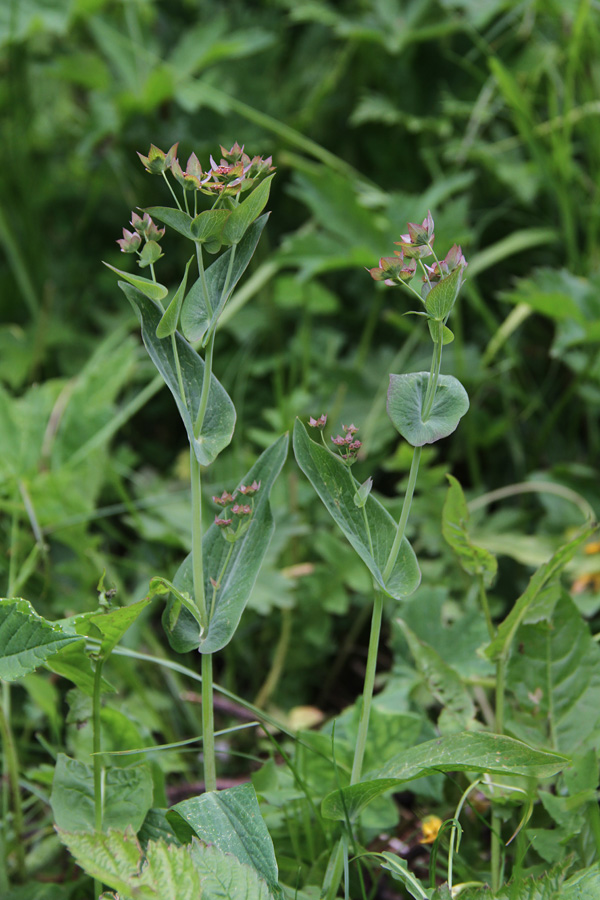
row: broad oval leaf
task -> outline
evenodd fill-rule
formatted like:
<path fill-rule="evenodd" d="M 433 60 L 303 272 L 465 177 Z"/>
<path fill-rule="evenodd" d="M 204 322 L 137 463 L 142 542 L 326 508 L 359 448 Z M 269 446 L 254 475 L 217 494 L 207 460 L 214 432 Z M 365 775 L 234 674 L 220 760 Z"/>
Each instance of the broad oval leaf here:
<path fill-rule="evenodd" d="M 244 201 L 234 208 L 225 225 L 222 235 L 224 243 L 236 245 L 241 241 L 249 227 L 260 214 L 268 201 L 271 182 L 275 175 L 270 175 L 255 188 Z"/>
<path fill-rule="evenodd" d="M 226 790 L 208 792 L 177 804 L 168 811 L 167 818 L 180 840 L 187 841 L 194 835 L 204 843 L 213 845 L 221 851 L 233 854 L 241 863 L 251 866 L 269 885 L 277 886 L 278 870 L 272 841 L 262 816 L 253 784 L 247 783 Z"/>
<path fill-rule="evenodd" d="M 75 641 L 83 641 L 79 636 L 65 633 L 59 624 L 50 622 L 38 615 L 29 602 L 20 599 L 0 599 L 0 678 L 8 682 L 15 680 L 29 674 L 61 650 Z"/>
<path fill-rule="evenodd" d="M 463 732 L 434 739 L 417 745 L 394 756 L 386 765 L 366 779 L 342 790 L 333 792 L 324 798 L 322 806 L 323 815 L 328 818 L 343 820 L 347 814 L 353 820 L 374 799 L 390 789 L 425 775 L 437 772 L 463 771 L 487 773 L 499 775 L 522 775 L 542 779 L 555 775 L 569 764 L 568 758 L 555 754 L 533 749 L 521 742 L 509 737 L 482 732 Z"/>
<path fill-rule="evenodd" d="M 186 338 L 191 341 L 201 341 L 209 329 L 214 330 L 225 305 L 250 262 L 268 218 L 267 213 L 255 221 L 248 229 L 237 247 L 232 247 L 221 255 L 206 269 L 205 276 L 209 303 L 197 281 L 184 300 L 181 317 L 181 329 Z M 210 315 L 210 323 L 206 323 L 207 315 Z"/>
<path fill-rule="evenodd" d="M 120 270 L 105 262 L 104 265 L 112 271 L 124 278 L 127 282 L 135 287 L 147 297 L 154 301 L 160 302 L 167 296 L 168 290 L 165 286 L 146 278 Z"/>
<path fill-rule="evenodd" d="M 201 243 L 216 241 L 220 241 L 221 233 L 227 221 L 231 214 L 231 210 L 225 209 L 212 209 L 204 211 L 194 218 L 191 224 L 191 233 L 194 239 Z"/>
<path fill-rule="evenodd" d="M 424 422 L 422 412 L 430 373 L 421 372 L 401 375 L 390 374 L 387 402 L 388 415 L 397 431 L 413 446 L 420 446 L 438 441 L 455 431 L 461 418 L 465 415 L 469 407 L 469 400 L 466 390 L 454 376 L 440 375 L 432 408 L 428 417 Z"/>
<path fill-rule="evenodd" d="M 159 339 L 163 339 L 176 332 L 185 293 L 188 273 L 193 256 L 187 262 L 182 280 L 177 290 L 169 304 L 156 329 L 156 334 Z"/>
<path fill-rule="evenodd" d="M 155 206 L 143 210 L 156 219 L 188 238 L 193 239 L 191 227 L 192 221 L 192 217 L 183 211 L 170 207 Z"/>
<path fill-rule="evenodd" d="M 421 575 L 416 557 L 407 539 L 403 539 L 396 563 L 388 581 L 384 582 L 383 575 L 396 532 L 396 523 L 380 503 L 369 493 L 363 507 L 357 507 L 354 499 L 357 492 L 357 485 L 349 469 L 324 447 L 311 440 L 303 424 L 296 419 L 293 438 L 294 450 L 298 464 L 311 483 L 332 517 L 352 546 L 367 566 L 379 586 L 388 594 L 396 599 L 401 599 L 413 593 L 419 585 Z"/>
<path fill-rule="evenodd" d="M 199 623 L 186 608 L 175 600 L 169 600 L 162 621 L 172 647 L 179 653 L 196 649 L 203 653 L 214 653 L 227 645 L 235 632 L 254 585 L 274 530 L 273 518 L 269 502 L 270 491 L 287 457 L 288 439 L 287 433 L 266 449 L 240 483 L 249 485 L 255 480 L 262 484 L 254 499 L 254 509 L 248 530 L 234 545 L 229 544 L 218 527 L 213 524 L 202 538 L 206 604 L 210 607 L 214 589 L 210 579 L 218 579 L 229 551 L 233 545 L 231 556 L 215 598 L 214 610 L 206 634 L 201 634 Z M 177 589 L 192 596 L 194 591 L 193 581 L 192 558 L 191 553 L 181 565 L 173 581 Z"/>
<path fill-rule="evenodd" d="M 94 832 L 95 828 L 94 779 L 93 767 L 60 753 L 57 757 L 50 800 L 56 825 L 65 830 Z M 105 772 L 104 784 L 102 825 L 105 832 L 110 828 L 123 829 L 129 824 L 137 831 L 141 826 L 152 803 L 153 786 L 149 763 L 143 762 L 132 766 L 108 768 Z"/>
<path fill-rule="evenodd" d="M 209 465 L 230 442 L 232 437 L 236 418 L 234 406 L 226 391 L 213 374 L 202 432 L 198 438 L 194 433 L 194 423 L 198 413 L 204 370 L 204 362 L 190 345 L 177 332 L 175 336 L 184 389 L 185 403 L 181 397 L 172 345 L 171 341 L 161 341 L 156 335 L 156 330 L 162 314 L 159 308 L 139 291 L 127 284 L 120 282 L 119 285 L 132 304 L 140 320 L 142 337 L 149 355 L 173 395 L 186 429 L 191 447 L 200 465 Z"/>
<path fill-rule="evenodd" d="M 442 524 L 442 534 L 458 558 L 461 566 L 468 574 L 482 577 L 486 586 L 490 586 L 497 574 L 497 561 L 495 556 L 486 549 L 478 547 L 471 542 L 467 529 L 469 518 L 468 509 L 460 483 L 451 475 L 446 475 L 450 484 L 443 509 Z"/>

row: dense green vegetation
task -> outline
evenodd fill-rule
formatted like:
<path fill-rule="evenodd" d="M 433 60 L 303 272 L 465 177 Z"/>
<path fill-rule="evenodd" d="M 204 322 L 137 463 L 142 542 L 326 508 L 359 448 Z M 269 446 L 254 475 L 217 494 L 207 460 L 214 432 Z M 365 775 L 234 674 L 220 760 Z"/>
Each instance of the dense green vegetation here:
<path fill-rule="evenodd" d="M 346 889 L 351 897 L 451 897 L 444 883 L 467 885 L 460 897 L 532 897 L 600 897 L 600 821 L 596 794 L 600 743 L 600 548 L 588 523 L 600 514 L 600 195 L 600 17 L 592 0 L 385 0 L 224 2 L 129 0 L 8 0 L 0 9 L 2 175 L 0 179 L 0 594 L 29 601 L 0 611 L 3 778 L 0 895 L 8 900 L 80 900 L 103 884 L 123 897 L 272 897 L 279 890 L 306 900 Z M 265 473 L 296 426 L 296 457 L 291 452 L 269 495 L 276 528 L 234 638 L 214 656 L 216 731 L 262 722 L 216 737 L 217 788 L 236 788 L 238 832 L 268 851 L 232 861 L 215 837 L 232 811 L 228 793 L 203 792 L 199 653 L 175 654 L 160 621 L 165 607 L 156 575 L 170 582 L 192 547 L 189 447 L 178 409 L 140 341 L 138 319 L 108 266 L 149 277 L 116 244 L 133 211 L 174 204 L 165 182 L 146 173 L 136 153 L 178 144 L 181 165 L 193 151 L 205 168 L 236 141 L 276 166 L 261 240 L 220 320 L 213 370 L 238 412 L 234 440 L 202 474 L 204 530 L 219 510 L 210 499 L 241 483 L 261 456 Z M 375 282 L 368 273 L 431 209 L 440 258 L 459 243 L 469 265 L 450 323 L 455 340 L 444 346 L 442 372 L 464 384 L 471 405 L 454 434 L 424 447 L 406 534 L 419 560 L 422 583 L 408 599 L 382 598 L 383 622 L 364 764 L 376 800 L 363 810 L 359 784 L 347 789 L 357 742 L 376 576 L 364 553 L 356 554 L 305 476 L 319 456 L 296 425 L 327 412 L 327 442 L 352 421 L 362 444 L 351 473 L 360 485 L 374 479 L 366 510 L 381 502 L 397 522 L 410 481 L 412 448 L 385 411 L 389 374 L 429 371 L 433 337 L 407 290 Z M 79 821 L 68 813 L 93 767 L 100 734 L 113 813 L 100 824 L 119 831 L 94 836 L 94 790 Z M 161 217 L 167 224 L 156 275 L 173 297 L 194 249 Z M 494 765 L 491 744 L 465 762 L 464 734 L 503 741 L 504 772 Z M 87 655 L 73 629 L 46 631 L 46 623 L 84 615 Z M 14 651 L 12 615 L 32 634 L 33 657 Z M 111 881 L 97 861 L 101 840 L 105 855 L 127 861 Z M 247 831 L 252 779 L 265 824 Z M 342 880 L 335 864 L 370 851 Z M 124 756 L 109 753 L 168 744 L 176 747 Z M 441 735 L 448 751 L 418 750 Z M 104 700 L 94 729 L 94 682 Z M 225 895 L 214 886 L 225 870 L 232 881 Z M 137 872 L 149 840 L 145 876 Z M 132 795 L 118 806 L 126 781 Z"/>

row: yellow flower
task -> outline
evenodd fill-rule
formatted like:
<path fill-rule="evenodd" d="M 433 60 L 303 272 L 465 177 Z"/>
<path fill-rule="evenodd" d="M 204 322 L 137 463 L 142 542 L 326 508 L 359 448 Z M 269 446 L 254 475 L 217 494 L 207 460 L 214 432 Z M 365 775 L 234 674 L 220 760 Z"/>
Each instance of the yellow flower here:
<path fill-rule="evenodd" d="M 421 844 L 432 844 L 436 839 L 443 822 L 437 815 L 427 815 L 422 821 L 421 825 L 423 837 L 420 841 Z"/>

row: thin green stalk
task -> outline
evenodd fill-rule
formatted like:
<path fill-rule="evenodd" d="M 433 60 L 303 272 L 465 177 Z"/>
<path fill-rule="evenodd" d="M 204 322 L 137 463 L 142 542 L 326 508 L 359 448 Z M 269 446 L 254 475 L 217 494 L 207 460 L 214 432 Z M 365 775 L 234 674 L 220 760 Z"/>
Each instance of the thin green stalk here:
<path fill-rule="evenodd" d="M 175 364 L 179 389 L 181 399 L 183 404 L 187 407 L 187 402 L 183 382 L 180 362 L 175 333 L 171 334 L 171 343 Z"/>
<path fill-rule="evenodd" d="M 452 890 L 453 882 L 453 863 L 454 849 L 458 827 L 455 823 L 451 828 L 448 856 L 448 876 L 447 880 L 449 889 Z M 457 822 L 461 813 L 468 796 L 475 787 L 480 783 L 480 779 L 476 779 L 463 793 L 455 811 L 454 818 Z"/>
<path fill-rule="evenodd" d="M 354 756 L 350 783 L 354 784 L 360 780 L 367 739 L 370 711 L 373 693 L 376 670 L 383 609 L 383 593 L 377 589 L 374 595 L 374 600 L 369 644 L 360 718 L 357 739 Z"/>
<path fill-rule="evenodd" d="M 224 299 L 227 295 L 231 278 L 236 252 L 236 245 L 232 245 L 231 252 L 225 279 L 217 310 L 222 311 L 220 308 L 222 307 Z M 218 316 L 211 322 L 203 341 L 203 346 L 206 346 L 208 343 L 213 341 L 218 322 Z"/>
<path fill-rule="evenodd" d="M 383 575 L 384 583 L 388 580 L 394 568 L 405 531 L 412 503 L 418 472 L 422 449 L 421 447 L 414 447 L 408 483 L 403 503 L 401 514 L 396 531 L 394 540 Z"/>
<path fill-rule="evenodd" d="M 271 665 L 270 669 L 260 689 L 257 694 L 254 702 L 259 708 L 263 708 L 273 693 L 279 681 L 285 662 L 292 632 L 292 610 L 284 608 L 281 612 L 281 629 L 280 634 Z"/>
<path fill-rule="evenodd" d="M 212 654 L 202 654 L 202 710 L 203 732 L 203 755 L 205 786 L 206 791 L 215 791 L 217 787 L 216 782 L 216 775 L 214 731 L 213 692 L 213 679 Z"/>
<path fill-rule="evenodd" d="M 192 507 L 192 559 L 194 594 L 194 601 L 199 611 L 202 625 L 205 630 L 208 626 L 208 620 L 205 594 L 202 543 L 202 499 L 200 466 L 193 449 L 190 448 L 191 489 Z"/>
<path fill-rule="evenodd" d="M 501 834 L 502 818 L 497 811 L 493 809 L 491 827 L 491 869 L 492 891 L 496 892 L 500 889 L 501 873 Z M 498 735 L 503 734 L 504 726 L 504 700 L 506 669 L 506 660 L 501 656 L 496 665 L 495 712 L 495 730 Z"/>
<path fill-rule="evenodd" d="M 490 611 L 488 599 L 483 578 L 480 574 L 478 578 L 480 602 L 483 610 L 489 635 L 491 640 L 495 638 L 496 631 L 493 624 Z"/>
<path fill-rule="evenodd" d="M 220 573 L 216 581 L 213 585 L 213 593 L 211 601 L 209 616 L 209 621 L 213 617 L 216 601 L 217 593 L 220 587 L 232 554 L 234 546 L 234 543 L 230 544 L 228 552 Z"/>
<path fill-rule="evenodd" d="M 94 796 L 95 828 L 97 832 L 102 832 L 103 808 L 103 792 L 102 787 L 103 769 L 101 753 L 102 749 L 101 730 L 101 691 L 103 659 L 97 658 L 94 676 L 93 699 L 93 754 Z"/>
<path fill-rule="evenodd" d="M 163 178 L 179 210 L 183 212 L 182 208 L 178 199 L 167 177 L 165 172 L 162 172 Z"/>
<path fill-rule="evenodd" d="M 438 322 L 438 338 L 434 345 L 434 352 L 432 358 L 432 363 L 425 396 L 422 409 L 422 418 L 423 422 L 427 421 L 430 415 L 436 393 L 441 365 L 443 342 L 443 322 Z"/>
<path fill-rule="evenodd" d="M 201 394 L 198 412 L 194 428 L 194 433 L 196 437 L 200 437 L 207 409 L 212 371 L 212 366 L 214 347 L 215 335 L 214 331 L 206 348 L 204 363 L 204 370 Z"/>
<path fill-rule="evenodd" d="M 203 256 L 201 243 L 196 242 L 196 253 L 198 269 L 202 284 L 203 294 L 209 318 L 212 318 L 212 306 L 210 300 L 206 278 Z"/>
<path fill-rule="evenodd" d="M 0 733 L 2 740 L 6 771 L 13 799 L 13 824 L 17 877 L 20 882 L 25 881 L 25 857 L 23 837 L 24 825 L 23 813 L 20 793 L 18 767 L 18 758 L 14 739 L 8 718 L 5 714 L 5 707 L 0 705 Z M 5 827 L 8 820 L 4 819 Z"/>

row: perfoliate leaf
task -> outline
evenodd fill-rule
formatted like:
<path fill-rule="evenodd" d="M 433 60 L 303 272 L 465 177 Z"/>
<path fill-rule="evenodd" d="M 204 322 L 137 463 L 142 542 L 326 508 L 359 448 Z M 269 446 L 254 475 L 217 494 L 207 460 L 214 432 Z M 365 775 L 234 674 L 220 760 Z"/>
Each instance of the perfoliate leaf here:
<path fill-rule="evenodd" d="M 223 209 L 214 209 L 212 210 L 207 210 L 199 214 L 191 223 L 191 232 L 194 239 L 200 243 L 211 242 L 211 241 L 220 242 L 221 234 L 226 223 L 231 214 L 231 210 Z"/>
<path fill-rule="evenodd" d="M 123 278 L 131 285 L 135 287 L 147 297 L 154 301 L 161 301 L 167 296 L 168 290 L 165 286 L 143 277 L 120 270 L 105 262 L 104 265 Z"/>
<path fill-rule="evenodd" d="M 273 518 L 269 502 L 270 492 L 287 456 L 288 436 L 284 435 L 267 448 L 239 484 L 249 485 L 256 481 L 262 485 L 254 497 L 254 504 L 249 526 L 241 538 L 232 545 L 226 541 L 220 528 L 213 523 L 203 537 L 205 595 L 209 609 L 213 606 L 212 599 L 214 594 L 215 601 L 207 632 L 202 634 L 198 623 L 184 605 L 178 605 L 176 600 L 169 601 L 162 620 L 170 642 L 176 652 L 186 652 L 195 649 L 203 653 L 213 653 L 227 645 L 234 634 L 255 582 L 274 529 Z M 194 591 L 191 553 L 182 564 L 174 579 L 177 590 L 192 596 Z M 232 546 L 231 557 L 221 577 L 225 562 Z M 220 578 L 219 586 L 215 588 L 211 579 L 216 582 Z"/>
<path fill-rule="evenodd" d="M 231 213 L 222 232 L 222 238 L 224 243 L 235 245 L 240 242 L 251 224 L 262 212 L 268 201 L 271 182 L 275 175 L 270 175 L 259 184 Z"/>
<path fill-rule="evenodd" d="M 177 290 L 169 304 L 158 325 L 156 331 L 156 336 L 160 339 L 167 337 L 174 333 L 177 329 L 180 314 L 186 290 L 188 271 L 193 258 L 192 256 L 187 263 L 182 280 Z"/>
<path fill-rule="evenodd" d="M 185 397 L 181 396 L 175 359 L 170 341 L 162 341 L 155 335 L 162 313 L 155 304 L 132 286 L 120 282 L 119 285 L 134 307 L 141 324 L 142 337 L 149 355 L 173 395 L 186 429 L 191 446 L 200 465 L 209 465 L 231 441 L 235 423 L 235 411 L 232 401 L 215 376 L 211 375 L 208 403 L 201 433 L 197 437 L 194 432 L 194 425 L 199 410 L 204 370 L 204 362 L 190 345 L 177 332 L 176 343 Z"/>
<path fill-rule="evenodd" d="M 270 886 L 277 886 L 278 870 L 272 841 L 262 816 L 254 788 L 251 784 L 247 783 L 222 791 L 212 791 L 177 804 L 169 811 L 167 818 L 181 840 L 189 839 L 190 834 L 197 836 L 203 843 L 212 845 L 222 851 L 233 854 L 240 862 L 253 868 Z"/>
<path fill-rule="evenodd" d="M 152 804 L 153 785 L 149 766 L 146 761 L 132 766 L 107 768 L 104 776 L 102 822 L 104 832 L 111 828 L 123 829 L 130 824 L 137 832 Z M 57 758 L 50 801 L 56 825 L 60 828 L 71 831 L 95 831 L 94 780 L 93 767 L 60 753 Z"/>
<path fill-rule="evenodd" d="M 387 403 L 388 414 L 396 430 L 413 446 L 420 446 L 438 441 L 455 431 L 461 418 L 468 411 L 469 405 L 468 395 L 459 381 L 452 376 L 440 375 L 431 411 L 426 420 L 423 419 L 423 407 L 430 373 L 421 372 L 401 375 L 390 374 Z"/>
<path fill-rule="evenodd" d="M 408 596 L 416 590 L 420 581 L 420 572 L 415 555 L 407 539 L 403 539 L 398 557 L 390 577 L 384 582 L 383 575 L 396 533 L 396 523 L 379 502 L 370 493 L 363 507 L 357 507 L 355 500 L 357 489 L 355 481 L 348 467 L 322 446 L 311 440 L 303 424 L 298 419 L 295 424 L 293 440 L 294 450 L 298 464 L 311 483 L 334 520 L 366 565 L 380 587 L 391 596 L 398 599 Z"/>
<path fill-rule="evenodd" d="M 228 300 L 251 260 L 269 215 L 265 214 L 250 226 L 238 245 L 229 249 L 216 259 L 205 271 L 206 291 L 205 297 L 201 278 L 196 282 L 184 300 L 181 316 L 181 329 L 186 338 L 191 341 L 199 341 L 206 337 L 207 331 L 214 329 Z"/>
<path fill-rule="evenodd" d="M 482 577 L 486 586 L 490 586 L 497 574 L 497 560 L 490 552 L 473 544 L 470 539 L 467 528 L 469 519 L 468 509 L 460 483 L 451 475 L 446 475 L 450 484 L 443 509 L 442 524 L 442 532 L 445 539 L 457 556 L 461 566 L 468 574 Z"/>
<path fill-rule="evenodd" d="M 394 756 L 385 766 L 362 781 L 340 791 L 335 791 L 324 798 L 322 809 L 324 817 L 343 820 L 347 813 L 352 820 L 374 799 L 389 790 L 427 774 L 438 772 L 463 771 L 488 773 L 502 775 L 524 775 L 536 778 L 547 778 L 562 770 L 570 762 L 566 757 L 533 749 L 521 742 L 505 736 L 481 732 L 466 732 L 441 737 L 417 745 Z"/>
<path fill-rule="evenodd" d="M 553 555 L 550 560 L 539 568 L 531 578 L 527 588 L 515 604 L 512 610 L 498 628 L 497 635 L 485 650 L 486 655 L 493 660 L 508 656 L 513 639 L 517 630 L 531 606 L 552 580 L 557 577 L 579 548 L 597 529 L 596 523 L 586 523 L 569 542 L 561 546 Z"/>
<path fill-rule="evenodd" d="M 9 682 L 22 677 L 30 673 L 64 648 L 75 641 L 81 642 L 81 638 L 64 632 L 60 626 L 46 620 L 37 614 L 29 602 L 23 599 L 0 599 L 0 678 Z"/>
<path fill-rule="evenodd" d="M 192 217 L 180 210 L 169 207 L 156 206 L 148 208 L 144 210 L 152 217 L 163 223 L 193 241 L 193 235 L 191 229 Z"/>

